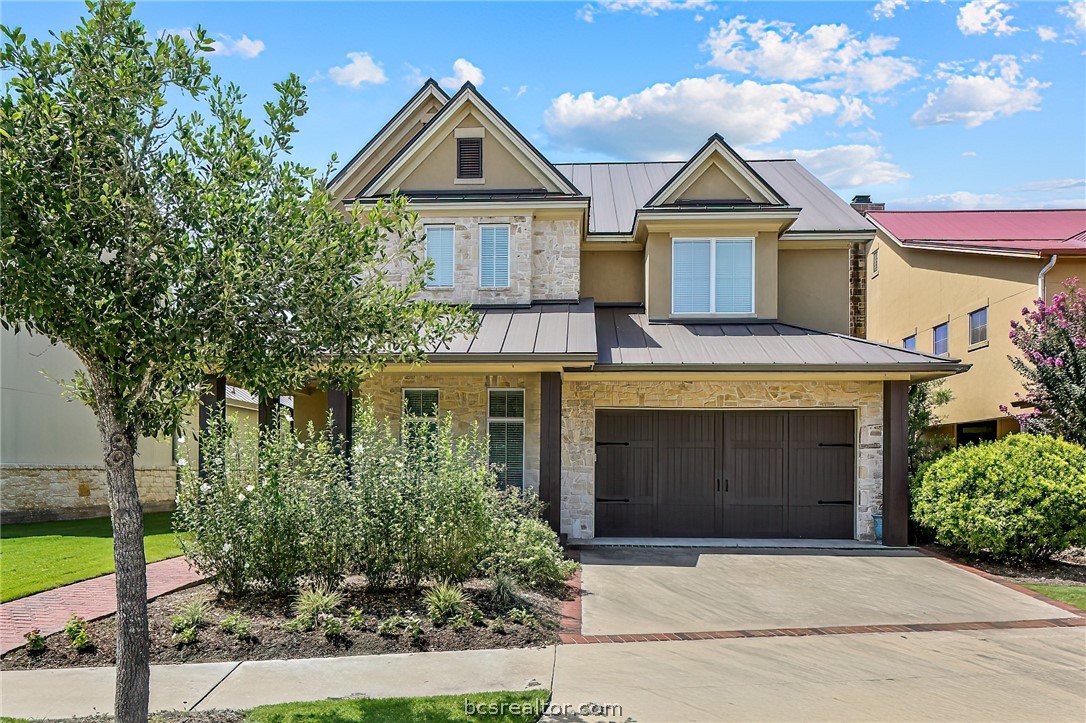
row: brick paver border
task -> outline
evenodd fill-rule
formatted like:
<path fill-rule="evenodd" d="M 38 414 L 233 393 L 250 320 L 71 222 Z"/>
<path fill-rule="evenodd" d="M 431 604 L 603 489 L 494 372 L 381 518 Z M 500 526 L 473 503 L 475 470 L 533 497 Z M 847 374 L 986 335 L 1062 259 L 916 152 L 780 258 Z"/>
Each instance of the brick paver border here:
<path fill-rule="evenodd" d="M 116 613 L 116 586 L 114 574 L 109 574 L 17 599 L 0 605 L 0 654 L 6 653 L 25 644 L 24 634 L 34 628 L 39 629 L 42 635 L 49 635 L 60 631 L 74 613 L 89 621 Z M 204 577 L 191 568 L 183 555 L 147 565 L 148 600 L 195 585 L 203 581 Z"/>
<path fill-rule="evenodd" d="M 1086 627 L 1086 612 L 1068 604 L 1055 600 L 1000 576 L 960 563 L 944 555 L 921 547 L 916 549 L 941 561 L 994 582 L 1075 615 L 1071 617 L 1023 620 L 853 626 L 841 626 L 710 631 L 607 635 L 582 635 L 582 594 L 580 569 L 565 582 L 570 589 L 569 598 L 561 603 L 559 639 L 562 644 L 588 644 L 777 637 L 797 637 L 883 633 L 911 633 L 945 631 L 1000 630 L 1072 627 Z"/>

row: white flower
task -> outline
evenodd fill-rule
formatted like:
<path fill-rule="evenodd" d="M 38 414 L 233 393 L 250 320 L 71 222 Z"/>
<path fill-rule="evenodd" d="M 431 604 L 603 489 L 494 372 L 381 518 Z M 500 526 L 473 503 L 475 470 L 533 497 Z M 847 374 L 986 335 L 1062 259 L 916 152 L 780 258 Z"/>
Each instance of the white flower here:
<path fill-rule="evenodd" d="M 187 460 L 183 458 L 179 458 L 177 461 L 177 466 L 180 467 L 184 467 L 188 464 Z"/>
<path fill-rule="evenodd" d="M 204 493 L 209 492 L 211 488 L 209 484 L 203 482 L 200 486 L 200 491 Z"/>
<path fill-rule="evenodd" d="M 185 439 L 184 435 L 180 435 L 177 439 L 178 444 L 182 444 L 181 445 L 185 444 Z"/>
<path fill-rule="evenodd" d="M 298 449 L 304 449 L 304 444 L 300 442 L 298 442 L 297 445 Z"/>
<path fill-rule="evenodd" d="M 223 544 L 223 551 L 224 553 L 228 553 L 231 549 L 231 544 L 228 542 Z"/>
<path fill-rule="evenodd" d="M 238 497 L 239 502 L 244 502 L 246 499 L 245 495 L 239 492 Z"/>
<path fill-rule="evenodd" d="M 247 486 L 246 487 L 246 491 L 251 493 L 254 489 L 254 487 L 253 485 L 249 485 Z"/>
<path fill-rule="evenodd" d="M 294 420 L 291 414 L 288 413 L 284 415 L 285 420 L 289 422 L 293 422 Z"/>

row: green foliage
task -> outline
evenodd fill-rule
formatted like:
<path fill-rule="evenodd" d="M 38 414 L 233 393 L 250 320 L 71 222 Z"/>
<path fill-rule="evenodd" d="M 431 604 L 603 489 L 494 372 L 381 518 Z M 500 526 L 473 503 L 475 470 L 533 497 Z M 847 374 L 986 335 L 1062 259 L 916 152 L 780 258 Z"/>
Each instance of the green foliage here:
<path fill-rule="evenodd" d="M 181 647 L 196 643 L 198 639 L 198 627 L 184 627 L 179 629 L 175 629 L 174 633 L 171 637 L 172 642 L 177 646 Z"/>
<path fill-rule="evenodd" d="M 189 603 L 182 607 L 177 614 L 171 616 L 171 626 L 174 632 L 178 632 L 186 628 L 191 628 L 198 629 L 207 626 L 207 618 L 211 611 L 211 605 L 206 601 L 197 600 Z"/>
<path fill-rule="evenodd" d="M 537 624 L 537 617 L 526 608 L 518 607 L 509 611 L 505 616 L 511 621 L 526 626 L 531 626 Z"/>
<path fill-rule="evenodd" d="M 342 593 L 323 584 L 318 584 L 299 592 L 293 604 L 293 611 L 296 617 L 310 620 L 316 622 L 321 615 L 334 615 L 343 601 Z"/>
<path fill-rule="evenodd" d="M 1012 560 L 1040 560 L 1073 546 L 1086 545 L 1086 448 L 1051 437 L 1017 434 L 990 443 L 960 448 L 928 466 L 915 490 L 914 517 L 919 524 L 931 530 L 939 543 L 977 554 Z"/>
<path fill-rule="evenodd" d="M 440 624 L 452 617 L 461 613 L 467 605 L 467 598 L 459 586 L 448 582 L 440 582 L 426 591 L 423 597 L 430 619 L 436 624 Z"/>
<path fill-rule="evenodd" d="M 515 578 L 509 573 L 500 571 L 494 575 L 491 593 L 491 597 L 494 603 L 501 609 L 507 609 L 519 603 L 521 598 L 519 587 Z"/>
<path fill-rule="evenodd" d="M 377 633 L 382 636 L 389 637 L 398 637 L 405 632 L 411 640 L 420 640 L 423 634 L 420 620 L 414 616 L 405 616 L 397 614 L 387 618 L 379 623 L 377 629 Z"/>
<path fill-rule="evenodd" d="M 322 613 L 316 617 L 316 627 L 318 627 L 327 639 L 334 641 L 343 637 L 344 628 L 341 620 L 337 617 L 330 614 Z"/>
<path fill-rule="evenodd" d="M 942 422 L 937 410 L 951 401 L 953 396 L 950 390 L 946 388 L 943 380 L 914 384 L 909 390 L 908 403 L 908 474 L 910 479 L 916 478 L 923 464 L 935 459 L 953 445 L 953 439 L 946 436 L 933 434 L 928 430 Z"/>
<path fill-rule="evenodd" d="M 63 631 L 75 650 L 79 652 L 88 651 L 94 648 L 94 644 L 85 621 L 82 617 L 73 614 L 64 627 Z"/>
<path fill-rule="evenodd" d="M 26 648 L 31 653 L 37 653 L 46 650 L 46 638 L 41 634 L 40 629 L 35 628 L 25 633 L 23 637 L 26 641 Z"/>
<path fill-rule="evenodd" d="M 251 723 L 313 723 L 319 721 L 330 723 L 364 723 L 402 721 L 417 723 L 476 723 L 481 720 L 491 723 L 531 723 L 539 719 L 538 713 L 544 709 L 550 697 L 548 689 L 534 688 L 529 691 L 477 693 L 434 697 L 382 699 L 335 699 L 313 702 L 279 704 L 259 707 L 248 712 L 245 719 Z"/>
<path fill-rule="evenodd" d="M 247 640 L 252 639 L 251 624 L 251 620 L 239 612 L 234 612 L 224 618 L 220 623 L 220 629 L 225 633 L 233 636 L 239 640 Z"/>
<path fill-rule="evenodd" d="M 363 630 L 366 626 L 364 610 L 352 606 L 348 612 L 348 623 L 351 628 L 358 630 Z"/>
<path fill-rule="evenodd" d="M 559 586 L 576 565 L 564 560 L 555 533 L 537 518 L 541 505 L 534 493 L 500 489 L 483 440 L 474 432 L 457 436 L 448 417 L 424 433 L 409 425 L 401 437 L 367 405 L 358 405 L 349 476 L 336 439 L 310 429 L 304 436 L 291 430 L 285 419 L 259 443 L 254 433 L 237 430 L 232 424 L 215 421 L 205 435 L 204 448 L 212 470 L 203 480 L 189 467 L 184 467 L 175 518 L 180 528 L 192 531 L 181 543 L 189 559 L 223 589 L 237 595 L 268 591 L 284 595 L 296 588 L 299 580 L 312 579 L 333 587 L 348 575 L 365 575 L 371 587 L 394 585 L 416 586 L 425 580 L 461 580 L 478 573 L 506 575 L 529 587 Z"/>

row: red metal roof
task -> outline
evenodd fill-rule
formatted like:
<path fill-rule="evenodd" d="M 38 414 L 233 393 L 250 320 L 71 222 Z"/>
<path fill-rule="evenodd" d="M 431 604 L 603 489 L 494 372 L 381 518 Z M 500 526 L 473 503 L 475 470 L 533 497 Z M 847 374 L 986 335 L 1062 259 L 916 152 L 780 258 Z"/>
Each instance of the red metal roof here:
<path fill-rule="evenodd" d="M 875 211 L 868 214 L 871 219 L 888 231 L 905 246 L 952 251 L 965 251 L 1039 256 L 1053 254 L 1086 255 L 1086 209 L 1067 210 L 1005 210 L 947 211 Z"/>

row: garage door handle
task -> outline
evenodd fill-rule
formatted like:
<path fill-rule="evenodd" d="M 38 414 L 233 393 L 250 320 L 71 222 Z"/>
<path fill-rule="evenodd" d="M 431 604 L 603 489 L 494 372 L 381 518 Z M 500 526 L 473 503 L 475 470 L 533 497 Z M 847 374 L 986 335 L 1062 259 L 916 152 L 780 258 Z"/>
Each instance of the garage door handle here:
<path fill-rule="evenodd" d="M 819 500 L 817 504 L 822 505 L 852 505 L 854 501 L 850 500 Z"/>
<path fill-rule="evenodd" d="M 817 447 L 842 447 L 851 448 L 855 445 L 852 443 L 819 443 Z"/>
<path fill-rule="evenodd" d="M 596 446 L 629 446 L 630 442 L 596 442 Z"/>
<path fill-rule="evenodd" d="M 596 498 L 596 502 L 615 503 L 629 503 L 631 499 L 627 498 Z"/>

